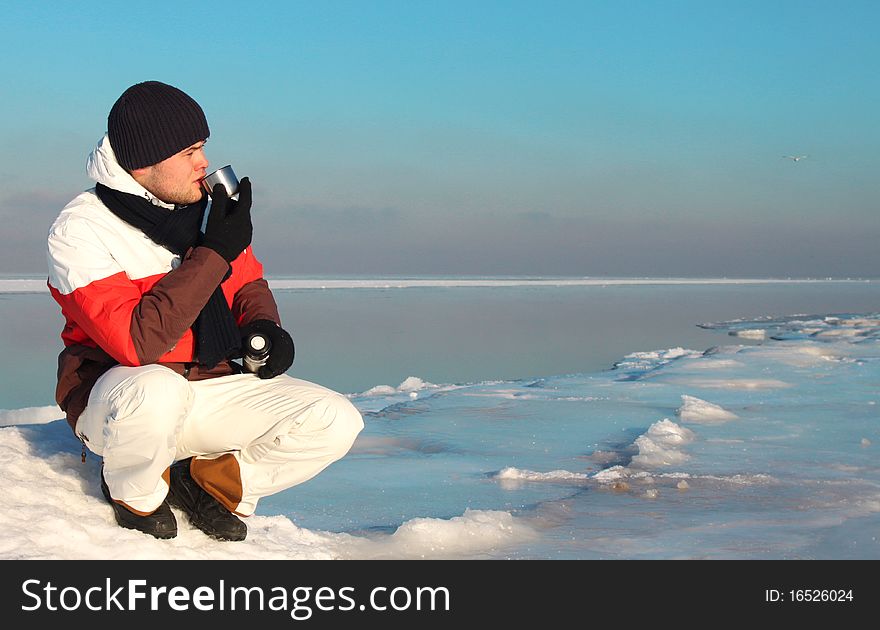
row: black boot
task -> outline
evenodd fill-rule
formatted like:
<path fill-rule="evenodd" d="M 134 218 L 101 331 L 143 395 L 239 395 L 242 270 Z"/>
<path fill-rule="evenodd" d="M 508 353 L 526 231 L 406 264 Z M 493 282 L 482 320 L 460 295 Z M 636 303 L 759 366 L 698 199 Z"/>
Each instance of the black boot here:
<path fill-rule="evenodd" d="M 177 534 L 177 525 L 176 520 L 166 500 L 151 514 L 144 516 L 136 514 L 112 499 L 107 485 L 104 479 L 102 468 L 101 479 L 101 489 L 104 496 L 113 508 L 115 518 L 118 524 L 124 528 L 137 530 L 160 539 L 167 539 L 174 538 Z"/>
<path fill-rule="evenodd" d="M 227 541 L 240 541 L 245 539 L 248 530 L 245 524 L 212 496 L 199 486 L 190 473 L 191 458 L 176 462 L 171 468 L 170 477 L 171 482 L 168 498 L 169 504 L 186 512 L 192 525 L 215 539 Z"/>

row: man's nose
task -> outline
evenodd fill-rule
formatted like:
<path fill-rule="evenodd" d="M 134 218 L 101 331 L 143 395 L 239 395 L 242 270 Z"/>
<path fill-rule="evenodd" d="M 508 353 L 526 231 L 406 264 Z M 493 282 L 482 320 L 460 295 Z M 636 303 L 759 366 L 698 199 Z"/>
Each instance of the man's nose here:
<path fill-rule="evenodd" d="M 202 169 L 206 169 L 209 163 L 209 162 L 204 151 L 200 149 L 196 153 L 196 159 L 194 164 L 195 170 Z"/>

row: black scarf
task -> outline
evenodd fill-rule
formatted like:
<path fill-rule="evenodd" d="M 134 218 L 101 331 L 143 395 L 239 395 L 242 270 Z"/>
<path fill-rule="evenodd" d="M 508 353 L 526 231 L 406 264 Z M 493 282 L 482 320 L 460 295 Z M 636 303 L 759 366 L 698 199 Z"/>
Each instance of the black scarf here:
<path fill-rule="evenodd" d="M 127 223 L 140 230 L 153 241 L 177 255 L 182 256 L 191 248 L 201 242 L 202 235 L 200 229 L 207 204 L 207 197 L 194 204 L 179 206 L 172 210 L 157 206 L 145 198 L 115 190 L 98 183 L 96 189 L 97 196 L 111 212 Z M 196 342 L 196 355 L 200 364 L 211 369 L 224 359 L 238 356 L 241 346 L 240 332 L 219 284 L 194 322 L 193 331 Z"/>

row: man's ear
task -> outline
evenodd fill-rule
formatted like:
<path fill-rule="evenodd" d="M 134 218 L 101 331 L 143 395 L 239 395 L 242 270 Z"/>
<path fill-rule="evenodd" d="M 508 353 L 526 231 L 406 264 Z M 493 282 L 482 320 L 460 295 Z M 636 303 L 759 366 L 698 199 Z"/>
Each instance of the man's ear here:
<path fill-rule="evenodd" d="M 133 179 L 146 188 L 145 183 L 147 181 L 149 172 L 152 166 L 135 169 L 129 172 Z"/>

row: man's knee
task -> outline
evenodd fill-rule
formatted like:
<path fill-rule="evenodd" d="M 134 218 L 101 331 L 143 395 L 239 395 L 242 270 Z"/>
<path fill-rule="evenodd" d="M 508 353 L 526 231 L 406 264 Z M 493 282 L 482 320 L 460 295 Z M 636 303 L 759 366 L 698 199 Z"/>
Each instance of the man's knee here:
<path fill-rule="evenodd" d="M 356 437 L 364 427 L 362 415 L 352 403 L 342 395 L 334 394 L 323 401 L 326 406 L 326 414 L 330 421 L 325 429 L 331 437 L 331 443 L 339 458 L 344 456 L 350 449 Z"/>
<path fill-rule="evenodd" d="M 115 419 L 123 421 L 127 418 L 135 416 L 148 417 L 150 421 L 145 428 L 163 432 L 175 429 L 192 404 L 192 391 L 187 381 L 170 369 L 159 366 L 150 366 L 139 370 L 118 384 L 112 393 Z"/>

